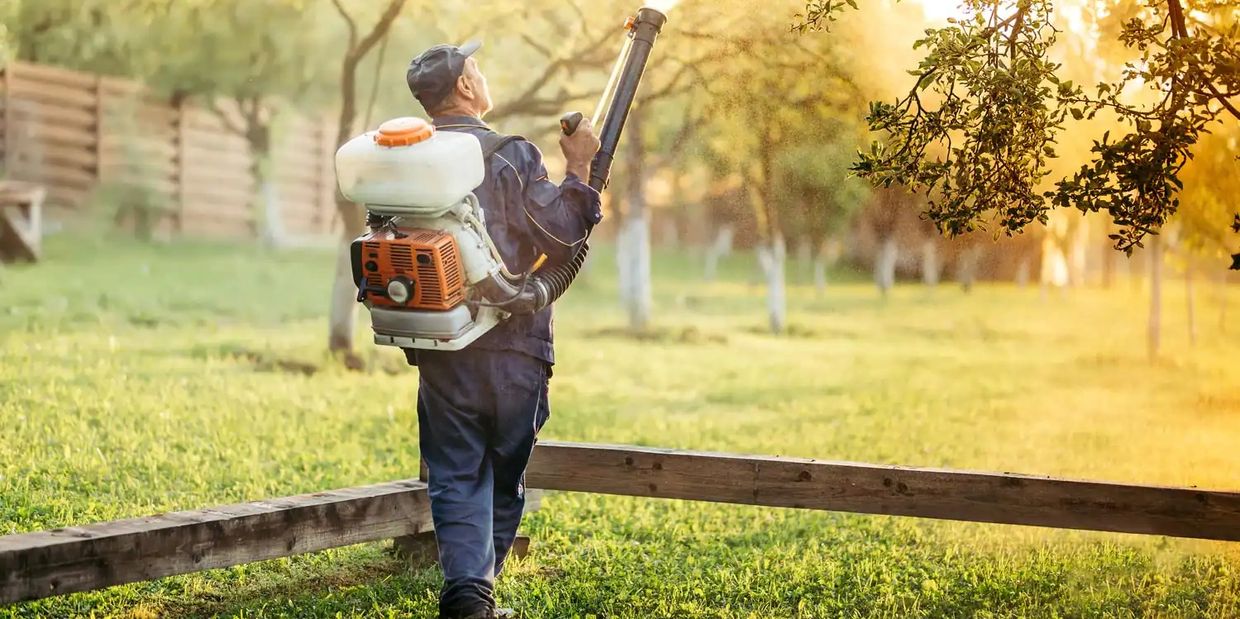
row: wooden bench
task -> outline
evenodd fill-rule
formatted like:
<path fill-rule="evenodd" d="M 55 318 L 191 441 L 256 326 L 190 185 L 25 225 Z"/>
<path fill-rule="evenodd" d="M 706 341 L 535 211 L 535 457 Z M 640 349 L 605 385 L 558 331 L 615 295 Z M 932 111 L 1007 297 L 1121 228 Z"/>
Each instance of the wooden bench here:
<path fill-rule="evenodd" d="M 42 222 L 42 206 L 47 192 L 41 185 L 15 181 L 0 181 L 0 262 L 10 262 L 21 260 L 34 262 L 38 260 L 41 252 Z"/>

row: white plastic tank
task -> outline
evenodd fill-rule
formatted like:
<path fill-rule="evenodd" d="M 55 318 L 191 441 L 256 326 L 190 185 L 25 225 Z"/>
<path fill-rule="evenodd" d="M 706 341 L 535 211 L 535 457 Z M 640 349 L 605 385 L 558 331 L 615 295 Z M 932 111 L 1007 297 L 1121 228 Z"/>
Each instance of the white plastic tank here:
<path fill-rule="evenodd" d="M 385 214 L 419 216 L 436 216 L 462 200 L 483 182 L 485 171 L 480 143 L 474 136 L 457 132 L 438 132 L 425 120 L 414 117 L 402 117 L 385 121 L 378 130 L 365 133 L 350 140 L 337 151 L 335 160 L 338 183 L 342 194 L 351 201 L 368 205 L 371 209 Z"/>

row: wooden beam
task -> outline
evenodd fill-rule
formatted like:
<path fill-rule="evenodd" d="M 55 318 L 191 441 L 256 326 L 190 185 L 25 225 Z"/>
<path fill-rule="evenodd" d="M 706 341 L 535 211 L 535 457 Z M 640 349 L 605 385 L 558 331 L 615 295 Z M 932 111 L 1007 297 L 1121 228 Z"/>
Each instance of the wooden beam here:
<path fill-rule="evenodd" d="M 432 529 L 426 485 L 416 480 L 409 480 L 305 495 L 61 529 L 0 537 L 0 604 L 26 600 L 293 555 L 330 548 L 421 533 Z"/>
<path fill-rule="evenodd" d="M 644 447 L 597 445 L 539 441 L 525 479 L 531 488 L 877 514 L 1236 541 L 1240 541 L 1240 493 L 1074 480 L 1014 474 L 974 472 L 807 459 L 694 452 Z"/>
<path fill-rule="evenodd" d="M 1072 480 L 1035 476 L 876 465 L 859 463 L 540 441 L 525 479 L 531 488 L 998 523 L 1240 541 L 1240 493 Z M 425 482 L 410 480 L 315 494 L 41 532 L 0 537 L 0 604 L 269 559 L 369 541 L 413 536 L 433 530 Z M 538 501 L 532 495 L 528 508 L 535 509 Z"/>

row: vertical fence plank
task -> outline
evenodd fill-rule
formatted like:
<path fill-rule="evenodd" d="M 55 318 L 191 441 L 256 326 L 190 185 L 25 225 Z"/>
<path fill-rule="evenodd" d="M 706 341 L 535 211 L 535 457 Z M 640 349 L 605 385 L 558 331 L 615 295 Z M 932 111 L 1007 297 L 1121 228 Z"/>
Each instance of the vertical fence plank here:
<path fill-rule="evenodd" d="M 320 140 L 319 192 L 318 193 L 320 204 L 318 220 L 318 228 L 324 233 L 332 233 L 336 209 L 335 201 L 336 191 L 336 184 L 334 166 L 335 140 L 331 126 L 327 118 L 320 118 L 318 123 Z"/>
<path fill-rule="evenodd" d="M 12 169 L 15 158 L 15 141 L 13 137 L 15 132 L 13 108 L 14 98 L 12 94 L 13 74 L 17 65 L 17 61 L 10 61 L 2 72 L 5 103 L 4 112 L 4 150 L 3 167 L 7 174 L 12 174 Z"/>
<path fill-rule="evenodd" d="M 177 149 L 176 160 L 176 194 L 175 232 L 179 235 L 185 233 L 184 220 L 187 202 L 186 192 L 187 188 L 187 157 L 188 109 L 183 97 L 178 103 L 176 108 L 177 114 L 177 123 L 175 140 Z"/>
<path fill-rule="evenodd" d="M 95 99 L 94 147 L 95 151 L 95 183 L 101 182 L 103 178 L 104 162 L 104 142 L 103 138 L 105 109 L 105 96 L 102 76 L 95 76 L 93 91 Z"/>

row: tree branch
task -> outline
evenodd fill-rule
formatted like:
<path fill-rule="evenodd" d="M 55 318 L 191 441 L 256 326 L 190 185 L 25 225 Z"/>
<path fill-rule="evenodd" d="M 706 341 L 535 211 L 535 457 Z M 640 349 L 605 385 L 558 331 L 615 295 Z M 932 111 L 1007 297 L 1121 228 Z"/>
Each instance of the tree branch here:
<path fill-rule="evenodd" d="M 331 0 L 334 6 L 346 23 L 348 31 L 348 49 L 350 52 L 356 47 L 357 37 L 357 28 L 355 20 L 350 16 L 341 3 L 341 0 Z"/>
<path fill-rule="evenodd" d="M 214 99 L 207 100 L 207 106 L 221 122 L 227 130 L 241 137 L 246 137 L 246 130 L 235 122 L 232 117 L 223 110 Z"/>

